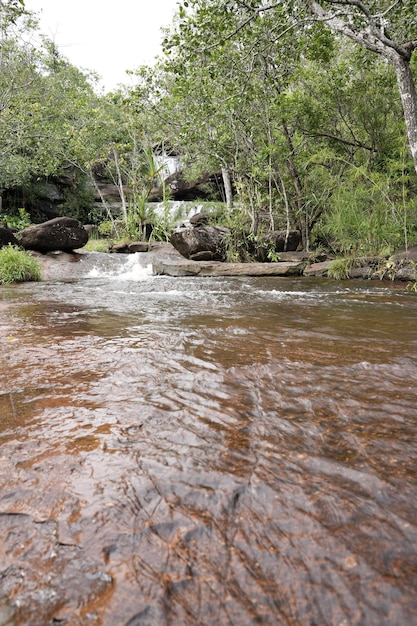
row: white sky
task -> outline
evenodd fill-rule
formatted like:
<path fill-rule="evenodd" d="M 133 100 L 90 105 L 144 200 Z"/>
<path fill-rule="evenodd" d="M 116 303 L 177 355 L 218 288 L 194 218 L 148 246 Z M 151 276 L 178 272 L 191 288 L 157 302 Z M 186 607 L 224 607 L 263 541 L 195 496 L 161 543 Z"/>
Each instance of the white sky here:
<path fill-rule="evenodd" d="M 133 81 L 124 71 L 134 69 L 143 64 L 150 65 L 161 50 L 160 46 L 162 39 L 161 27 L 170 25 L 178 4 L 178 0 L 24 0 L 27 9 L 39 14 L 41 31 L 56 43 L 60 51 L 74 65 L 80 68 L 96 71 L 101 77 L 105 91 L 113 89 L 120 83 L 128 85 Z"/>

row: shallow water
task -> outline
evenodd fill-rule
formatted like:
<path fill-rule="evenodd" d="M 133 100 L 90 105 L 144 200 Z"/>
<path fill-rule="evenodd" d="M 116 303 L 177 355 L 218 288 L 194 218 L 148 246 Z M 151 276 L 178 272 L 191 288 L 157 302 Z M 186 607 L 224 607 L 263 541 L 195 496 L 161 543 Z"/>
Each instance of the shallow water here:
<path fill-rule="evenodd" d="M 417 298 L 400 286 L 384 283 L 277 278 L 184 278 L 152 277 L 138 255 L 122 260 L 97 256 L 76 279 L 0 288 L 0 624 L 43 626 L 49 624 L 125 626 L 164 625 L 409 625 L 417 622 L 417 386 Z"/>

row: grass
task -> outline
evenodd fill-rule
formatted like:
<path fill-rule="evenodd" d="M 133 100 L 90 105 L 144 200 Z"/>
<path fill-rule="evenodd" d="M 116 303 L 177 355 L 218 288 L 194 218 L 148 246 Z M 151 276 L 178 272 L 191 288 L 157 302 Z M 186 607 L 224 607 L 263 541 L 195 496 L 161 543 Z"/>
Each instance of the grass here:
<path fill-rule="evenodd" d="M 341 280 L 349 278 L 349 272 L 352 267 L 354 263 L 352 259 L 341 258 L 339 259 L 335 259 L 332 263 L 328 270 L 328 277 L 337 280 Z"/>
<path fill-rule="evenodd" d="M 100 239 L 90 238 L 86 245 L 79 249 L 86 252 L 105 252 L 105 253 L 109 252 L 109 246 L 113 243 L 109 240 L 104 239 Z"/>
<path fill-rule="evenodd" d="M 41 271 L 38 261 L 27 252 L 17 247 L 10 244 L 0 249 L 0 284 L 6 284 L 29 281 L 41 281 Z"/>

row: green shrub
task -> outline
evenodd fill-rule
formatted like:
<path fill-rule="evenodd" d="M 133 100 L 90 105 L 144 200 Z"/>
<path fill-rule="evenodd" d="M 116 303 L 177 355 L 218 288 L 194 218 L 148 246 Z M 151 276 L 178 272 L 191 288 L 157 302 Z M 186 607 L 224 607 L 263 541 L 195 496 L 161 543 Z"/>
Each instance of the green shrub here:
<path fill-rule="evenodd" d="M 98 231 L 99 235 L 106 237 L 110 237 L 115 234 L 114 233 L 114 222 L 110 221 L 111 220 L 107 220 L 102 222 L 98 225 Z"/>
<path fill-rule="evenodd" d="M 335 252 L 344 255 L 365 255 L 369 256 L 384 254 L 388 248 L 391 253 L 396 249 L 407 246 L 408 242 L 415 240 L 417 225 L 417 205 L 414 199 L 408 200 L 401 197 L 400 191 L 395 192 L 390 188 L 395 186 L 388 177 L 376 173 L 368 174 L 365 181 L 358 176 L 362 169 L 356 168 L 357 178 L 347 179 L 333 193 L 328 210 L 317 225 L 316 233 L 330 245 Z"/>
<path fill-rule="evenodd" d="M 41 280 L 41 273 L 38 261 L 27 252 L 10 244 L 0 249 L 0 283 L 4 284 L 28 281 L 37 281 Z"/>
<path fill-rule="evenodd" d="M 119 240 L 125 238 L 129 239 L 129 234 L 128 229 L 124 221 L 119 219 L 117 220 L 107 220 L 100 223 L 97 228 L 99 236 L 104 237 L 111 238 Z"/>
<path fill-rule="evenodd" d="M 0 214 L 0 221 L 8 228 L 15 228 L 19 230 L 26 228 L 31 225 L 31 221 L 29 213 L 23 208 L 19 208 L 16 215 L 12 215 L 4 214 Z"/>
<path fill-rule="evenodd" d="M 349 273 L 354 264 L 352 259 L 343 258 L 339 258 L 334 260 L 328 270 L 328 277 L 337 280 L 341 280 L 349 278 Z"/>

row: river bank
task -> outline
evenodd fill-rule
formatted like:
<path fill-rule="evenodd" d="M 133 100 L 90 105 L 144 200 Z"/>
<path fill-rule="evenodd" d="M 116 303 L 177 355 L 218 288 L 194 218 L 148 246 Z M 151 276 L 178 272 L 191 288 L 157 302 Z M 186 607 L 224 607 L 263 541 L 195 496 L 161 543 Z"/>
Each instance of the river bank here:
<path fill-rule="evenodd" d="M 338 260 L 334 259 L 316 261 L 313 255 L 303 252 L 295 252 L 281 253 L 279 262 L 263 263 L 228 263 L 217 261 L 197 261 L 186 259 L 169 243 L 154 242 L 150 243 L 139 242 L 125 245 L 112 257 L 124 257 L 126 253 L 140 253 L 145 264 L 151 265 L 153 274 L 175 277 L 198 276 L 202 277 L 213 276 L 288 276 L 327 277 L 339 279 L 393 280 L 414 283 L 417 279 L 417 246 L 397 253 L 389 257 L 367 257 Z M 72 278 L 80 274 L 87 256 L 91 253 L 80 250 L 73 253 L 56 252 L 47 254 L 33 253 L 40 263 L 44 280 Z"/>

